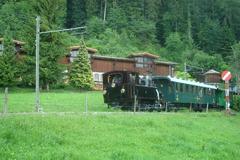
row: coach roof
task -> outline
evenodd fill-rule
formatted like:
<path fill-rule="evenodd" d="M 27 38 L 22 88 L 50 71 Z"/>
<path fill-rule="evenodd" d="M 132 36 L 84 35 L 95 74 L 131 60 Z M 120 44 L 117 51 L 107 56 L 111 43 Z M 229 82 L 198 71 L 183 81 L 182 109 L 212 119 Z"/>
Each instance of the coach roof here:
<path fill-rule="evenodd" d="M 209 85 L 204 83 L 194 81 L 188 80 L 179 79 L 175 77 L 171 77 L 169 76 L 165 77 L 159 76 L 157 76 L 152 79 L 166 79 L 172 82 L 180 83 L 185 84 L 196 86 L 200 87 L 213 89 L 217 89 L 217 87 L 213 85 Z"/>

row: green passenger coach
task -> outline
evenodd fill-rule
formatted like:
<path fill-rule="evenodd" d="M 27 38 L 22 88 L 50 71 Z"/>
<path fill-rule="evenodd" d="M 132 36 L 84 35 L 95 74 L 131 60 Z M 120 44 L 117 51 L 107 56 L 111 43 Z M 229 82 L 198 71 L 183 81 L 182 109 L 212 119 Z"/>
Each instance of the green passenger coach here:
<path fill-rule="evenodd" d="M 216 86 L 193 81 L 179 79 L 171 77 L 163 77 L 157 76 L 153 78 L 154 83 L 156 86 L 160 94 L 163 101 L 164 105 L 169 104 L 173 104 L 177 106 L 190 105 L 194 104 L 196 105 L 192 107 L 206 107 L 207 105 L 211 106 L 215 106 L 216 104 L 216 100 L 215 96 L 217 88 Z"/>

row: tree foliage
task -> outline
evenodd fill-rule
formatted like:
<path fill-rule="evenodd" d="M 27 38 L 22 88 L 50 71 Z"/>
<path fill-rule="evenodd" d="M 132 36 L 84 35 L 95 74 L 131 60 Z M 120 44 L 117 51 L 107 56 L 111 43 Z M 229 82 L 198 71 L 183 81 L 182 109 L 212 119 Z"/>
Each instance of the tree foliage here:
<path fill-rule="evenodd" d="M 46 31 L 55 29 L 83 26 L 87 27 L 85 38 L 87 44 L 92 47 L 97 48 L 100 54 L 118 56 L 126 56 L 133 52 L 143 51 L 150 52 L 159 55 L 161 59 L 179 62 L 180 69 L 185 61 L 189 65 L 193 65 L 201 68 L 208 69 L 222 70 L 228 68 L 233 70 L 236 65 L 234 58 L 238 52 L 237 45 L 240 40 L 240 0 L 136 0 L 132 1 L 126 0 L 41 0 L 2 0 L 0 3 L 0 38 L 6 36 L 5 31 L 7 27 L 11 33 L 11 38 L 20 40 L 26 42 L 25 49 L 26 55 L 19 65 L 17 73 L 22 73 L 21 80 L 22 85 L 34 85 L 35 33 L 35 16 L 41 15 L 41 31 Z M 68 52 L 66 49 L 80 40 L 79 32 L 74 32 L 78 35 L 64 34 L 57 34 L 41 35 L 41 46 L 40 50 L 41 58 L 40 66 L 41 76 L 41 84 L 44 86 L 55 83 L 61 78 L 61 73 L 64 69 L 59 66 L 57 61 Z M 104 20 L 104 13 L 107 19 Z"/>
<path fill-rule="evenodd" d="M 93 87 L 93 81 L 91 68 L 89 60 L 88 55 L 87 49 L 84 41 L 82 39 L 80 42 L 80 47 L 79 52 L 77 56 L 71 65 L 70 74 L 70 84 L 74 87 L 82 89 L 92 89 Z"/>
<path fill-rule="evenodd" d="M 4 48 L 3 52 L 0 55 L 0 86 L 7 87 L 11 86 L 16 84 L 19 77 L 17 66 L 16 64 L 17 64 L 15 52 L 16 52 L 13 46 L 14 46 L 13 40 L 8 29 L 7 30 L 5 33 L 3 42 Z"/>

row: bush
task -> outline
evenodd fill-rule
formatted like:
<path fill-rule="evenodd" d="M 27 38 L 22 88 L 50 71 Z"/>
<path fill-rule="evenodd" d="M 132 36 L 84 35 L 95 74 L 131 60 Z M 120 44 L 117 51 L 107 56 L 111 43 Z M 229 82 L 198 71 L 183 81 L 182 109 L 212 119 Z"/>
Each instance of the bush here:
<path fill-rule="evenodd" d="M 240 96 L 239 95 L 235 95 L 234 97 L 233 95 L 233 109 L 237 111 L 240 111 Z"/>

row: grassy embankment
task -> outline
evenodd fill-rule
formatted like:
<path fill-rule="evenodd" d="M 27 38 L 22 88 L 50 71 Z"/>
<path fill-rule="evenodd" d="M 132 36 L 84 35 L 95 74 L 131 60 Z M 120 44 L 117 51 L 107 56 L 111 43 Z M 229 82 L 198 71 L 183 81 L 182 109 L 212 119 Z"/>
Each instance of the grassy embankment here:
<path fill-rule="evenodd" d="M 193 159 L 227 159 L 231 160 L 240 158 L 240 128 L 240 116 L 226 116 L 219 112 L 210 114 L 201 113 L 141 113 L 133 115 L 118 113 L 111 115 L 89 115 L 79 114 L 57 115 L 18 115 L 0 116 L 0 159 L 92 159 L 120 159 L 124 160 L 129 159 L 145 159 L 149 160 L 154 159 L 176 159 L 180 160 Z"/>
<path fill-rule="evenodd" d="M 78 113 L 74 114 L 60 115 L 53 114 L 3 115 L 0 116 L 0 159 L 92 159 L 124 159 L 184 159 L 239 159 L 240 155 L 240 141 L 239 137 L 240 133 L 240 115 L 232 116 L 225 116 L 222 112 L 200 113 L 138 113 L 134 115 L 122 113 L 111 114 L 87 115 Z M 41 103 L 45 112 L 80 112 L 84 111 L 84 102 L 86 93 L 89 100 L 88 101 L 89 111 L 109 111 L 103 103 L 101 92 L 56 91 L 54 92 L 43 92 L 41 95 Z M 34 92 L 24 90 L 10 91 L 9 98 L 9 112 L 32 112 L 34 109 Z M 2 105 L 3 94 L 1 92 L 0 96 Z"/>

